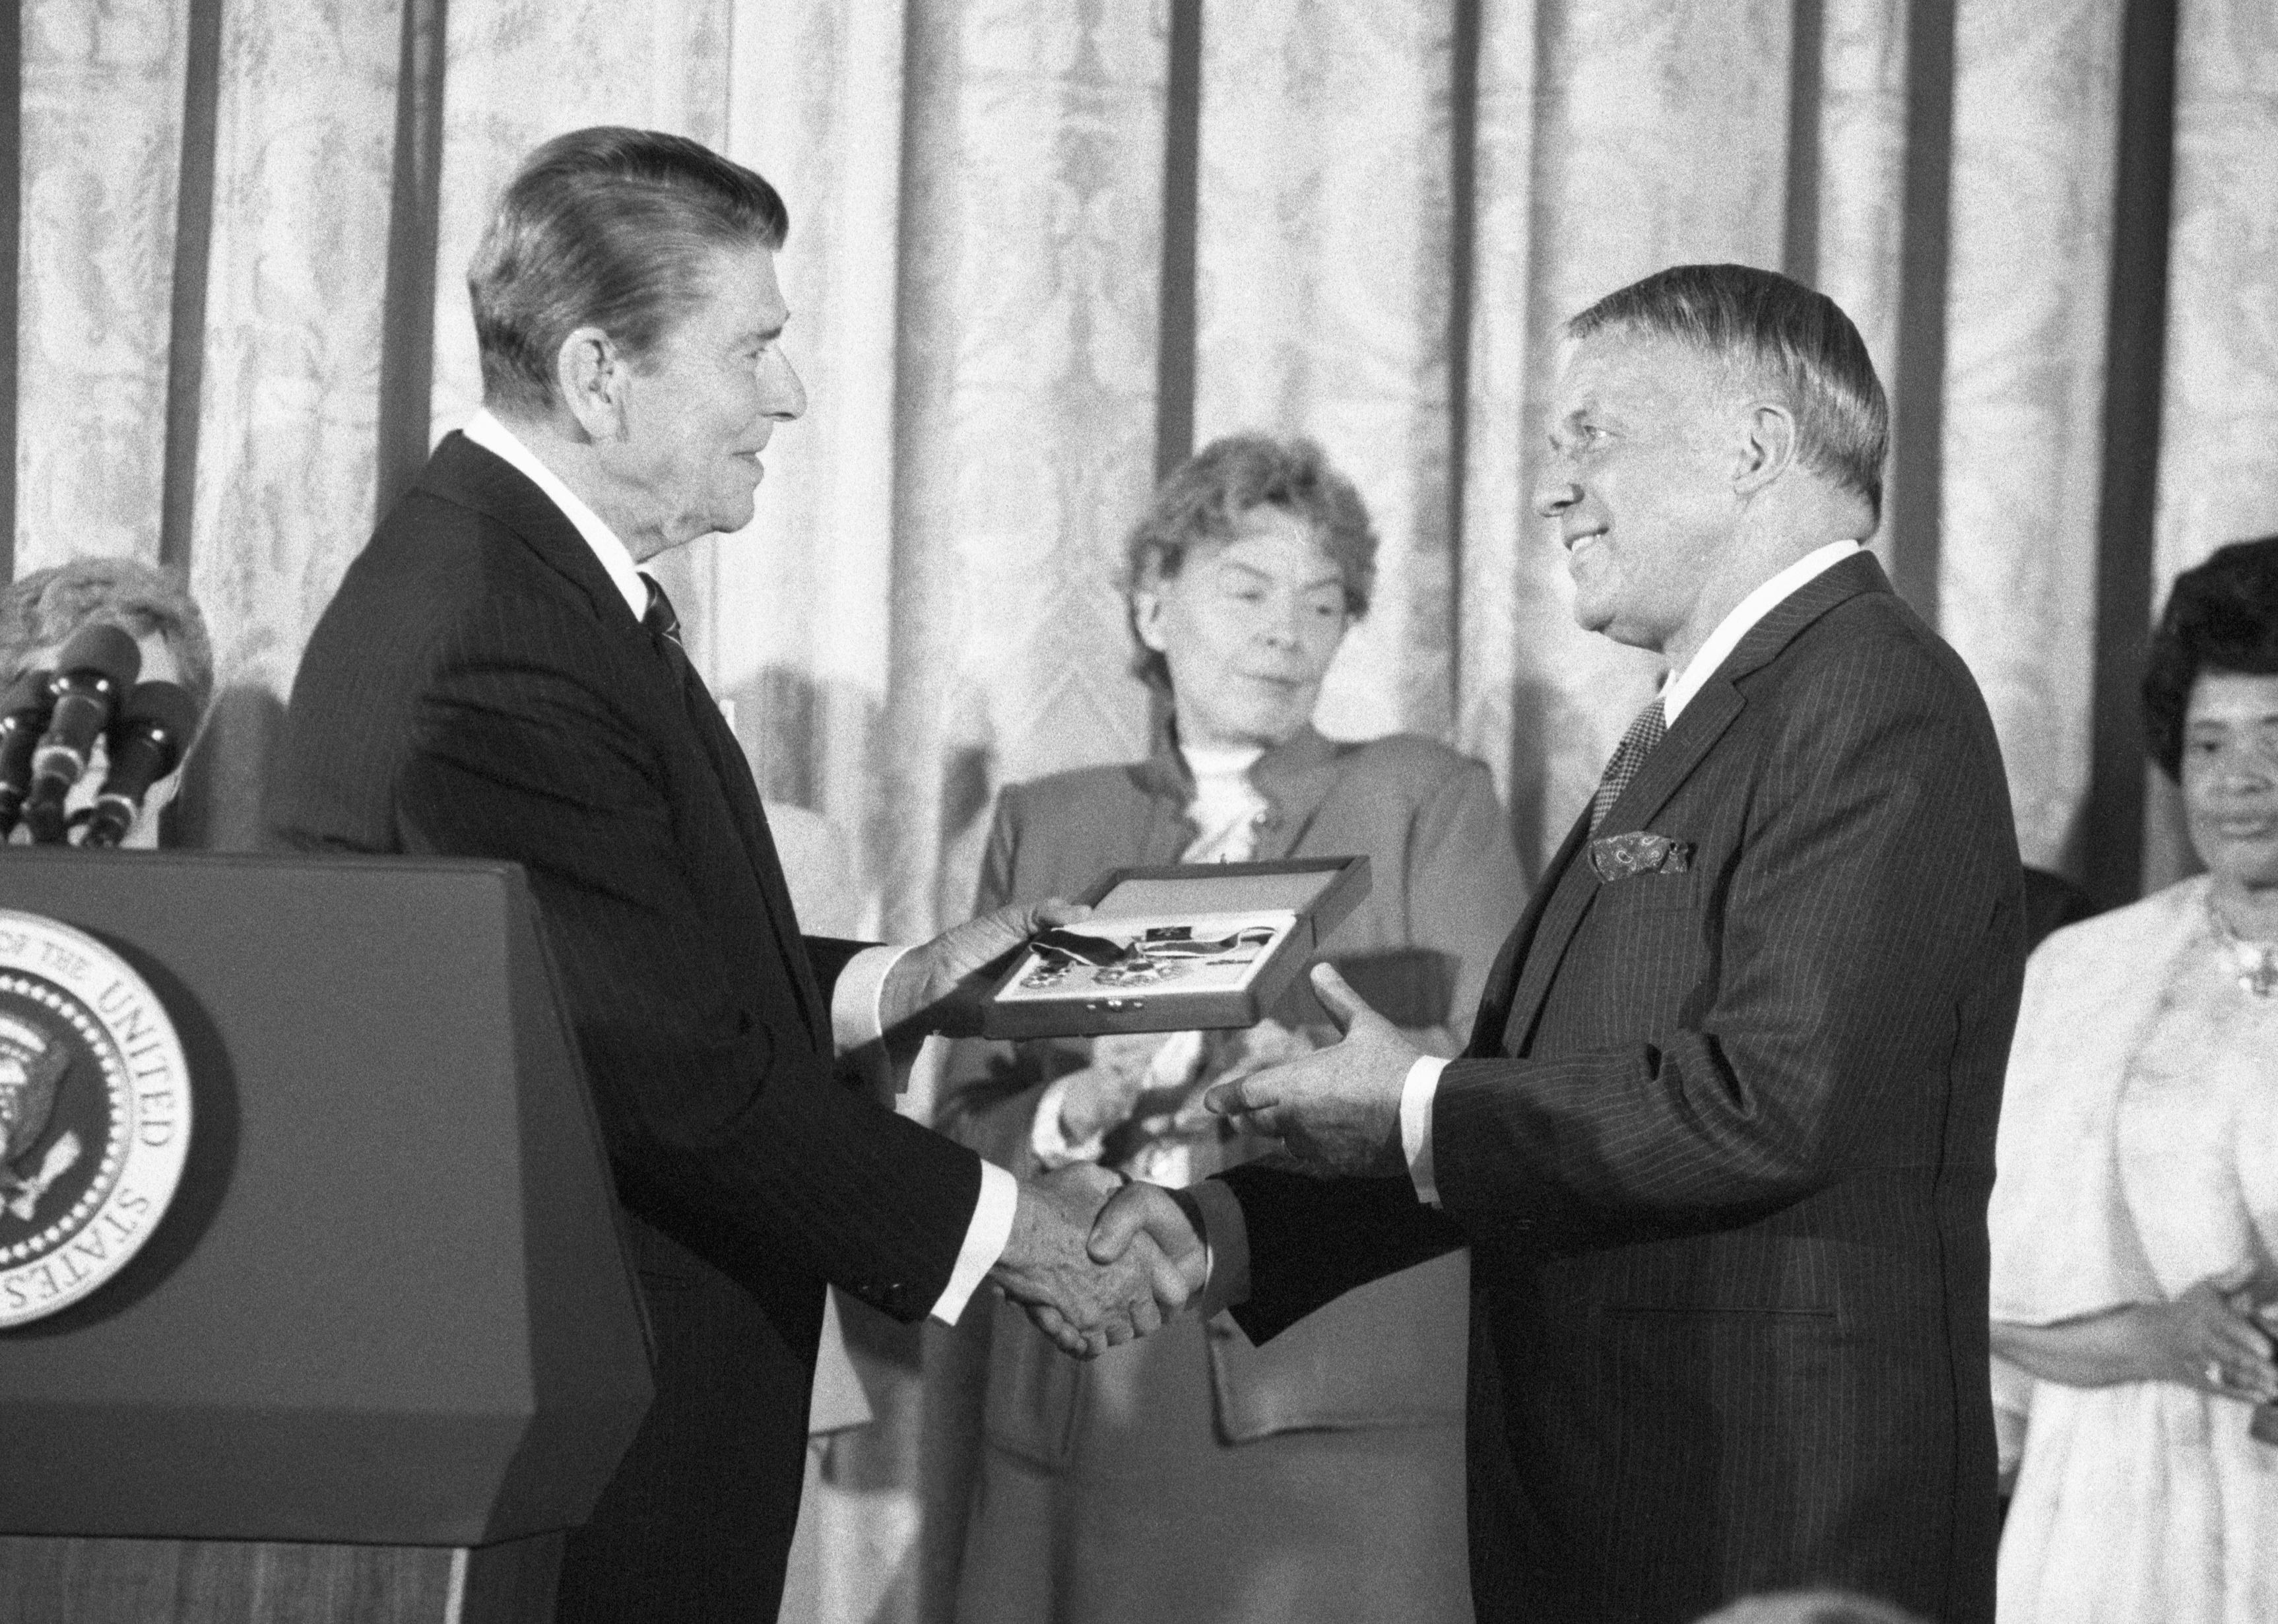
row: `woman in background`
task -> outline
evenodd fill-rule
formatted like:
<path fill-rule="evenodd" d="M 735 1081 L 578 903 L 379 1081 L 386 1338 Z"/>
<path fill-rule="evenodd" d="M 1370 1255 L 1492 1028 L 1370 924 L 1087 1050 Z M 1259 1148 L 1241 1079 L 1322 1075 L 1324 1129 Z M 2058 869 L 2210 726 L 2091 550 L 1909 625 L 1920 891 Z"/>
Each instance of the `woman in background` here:
<path fill-rule="evenodd" d="M 1457 1254 L 1364 1288 L 1258 1349 L 1226 1319 L 1183 1318 L 1087 1366 L 1063 1358 L 1016 1313 L 999 1307 L 993 1325 L 977 1476 L 958 1590 L 958 1618 L 969 1621 L 1469 1620 L 1463 1442 L 1467 1260 Z M 1311 443 L 1243 436 L 1215 441 L 1169 477 L 1127 545 L 1127 598 L 1143 676 L 1163 700 L 1155 749 L 1141 762 L 1059 774 L 1002 793 L 979 891 L 983 903 L 1076 892 L 1115 866 L 1367 854 L 1372 893 L 1321 945 L 1360 991 L 1432 1053 L 1456 1053 L 1521 885 L 1507 825 L 1485 766 L 1421 737 L 1333 743 L 1311 724 L 1321 683 L 1347 629 L 1368 607 L 1376 540 L 1358 495 Z M 1181 1186 L 1261 1152 L 1199 1107 L 1208 1084 L 1335 1038 L 1302 978 L 1267 1022 L 1251 1030 L 959 1047 L 944 1084 L 943 1126 L 1018 1172 L 1098 1161 L 1153 1182 Z"/>
<path fill-rule="evenodd" d="M 185 690 L 200 728 L 211 709 L 214 693 L 213 654 L 206 622 L 178 572 L 127 557 L 94 555 L 27 574 L 0 590 L 0 690 L 26 672 L 49 668 L 73 636 L 89 625 L 115 624 L 136 640 L 141 659 L 138 682 L 172 681 Z M 181 785 L 183 762 L 179 757 L 175 766 L 148 789 L 122 846 L 154 849 L 158 844 L 161 816 Z M 74 815 L 91 808 L 109 768 L 106 743 L 99 739 L 66 805 Z M 15 839 L 27 841 L 30 831 L 19 825 Z"/>
<path fill-rule="evenodd" d="M 2030 1375 L 2022 1457 L 2000 1554 L 1998 1612 L 2004 1624 L 2236 1624 L 2278 1619 L 2278 1428 L 2249 1432 L 2258 1405 L 2278 1398 L 2267 1306 L 2278 1293 L 2278 537 L 2228 546 L 2178 578 L 2154 638 L 2144 688 L 2151 752 L 2182 790 L 2191 842 L 2208 872 L 2051 937 L 2030 961 L 2005 1095 L 1991 1210 L 1993 1352 Z"/>

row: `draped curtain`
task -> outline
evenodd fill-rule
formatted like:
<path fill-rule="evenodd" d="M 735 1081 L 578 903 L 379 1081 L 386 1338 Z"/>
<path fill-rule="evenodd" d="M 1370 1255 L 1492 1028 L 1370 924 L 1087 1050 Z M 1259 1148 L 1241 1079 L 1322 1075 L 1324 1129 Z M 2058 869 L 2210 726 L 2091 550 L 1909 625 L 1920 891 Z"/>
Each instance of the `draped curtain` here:
<path fill-rule="evenodd" d="M 2173 575 L 2224 540 L 2278 528 L 2278 9 L 2256 0 L 25 0 L 0 41 L 20 136 L 4 243 L 18 319 L 0 343 L 14 452 L 0 469 L 0 538 L 18 574 L 90 550 L 180 564 L 212 620 L 224 698 L 175 829 L 186 844 L 249 847 L 298 651 L 380 508 L 479 399 L 463 269 L 495 190 L 539 139 L 602 120 L 684 131 L 761 170 L 786 195 L 794 224 L 780 264 L 811 411 L 776 437 L 754 524 L 661 564 L 692 645 L 769 795 L 837 825 L 867 931 L 907 938 L 965 909 L 996 786 L 1142 749 L 1149 701 L 1128 670 L 1119 548 L 1165 462 L 1236 428 L 1313 435 L 1358 482 L 1383 535 L 1379 601 L 1332 670 L 1320 719 L 1331 734 L 1431 733 L 1490 762 L 1531 860 L 1554 846 L 1655 677 L 1652 662 L 1574 628 L 1562 556 L 1530 509 L 1560 321 L 1603 293 L 1672 261 L 1726 258 L 1784 268 L 1829 290 L 1856 319 L 1894 396 L 1896 449 L 1877 552 L 1978 675 L 2001 732 L 2025 854 L 2120 900 L 2179 871 L 2174 808 L 2143 769 L 2132 694 L 2144 624 Z"/>

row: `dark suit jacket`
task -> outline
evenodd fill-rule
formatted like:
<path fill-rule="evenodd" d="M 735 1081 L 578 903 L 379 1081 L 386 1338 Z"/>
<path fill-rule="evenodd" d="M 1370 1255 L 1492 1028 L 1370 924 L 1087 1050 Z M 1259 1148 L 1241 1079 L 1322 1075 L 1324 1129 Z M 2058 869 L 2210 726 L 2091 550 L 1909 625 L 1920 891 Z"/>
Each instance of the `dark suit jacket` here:
<path fill-rule="evenodd" d="M 1990 721 L 1967 668 L 1896 599 L 1871 557 L 1855 556 L 1809 582 L 1758 624 L 1685 709 L 1600 831 L 1652 831 L 1690 846 L 1690 868 L 1601 882 L 1577 824 L 1491 976 L 1470 1049 L 1443 1074 L 1431 1130 L 1441 1212 L 1422 1208 L 1406 1178 L 1320 1183 L 1253 1167 L 1229 1173 L 1250 1228 L 1254 1295 L 1235 1318 L 1262 1338 L 1357 1283 L 1467 1240 L 1474 1256 L 1470 1440 L 1474 1593 L 1481 1620 L 1686 1621 L 1740 1593 L 1821 1582 L 1857 1587 L 1953 1624 L 1991 1620 L 1995 1471 L 1986 1380 L 1986 1211 L 2001 1076 L 2022 980 L 2021 881 L 2001 761 Z"/>
<path fill-rule="evenodd" d="M 808 1393 L 827 1279 L 904 1321 L 921 1317 L 946 1284 L 978 1199 L 978 1157 L 863 1099 L 835 1080 L 827 990 L 854 946 L 801 938 L 750 770 L 709 697 L 640 624 L 569 520 L 528 479 L 487 451 L 452 435 L 353 565 L 310 641 L 294 688 L 287 745 L 270 815 L 273 838 L 293 848 L 505 858 L 524 864 L 547 927 L 658 1327 L 660 1398 L 651 1423 L 745 1440 L 722 1469 L 753 1475 L 737 1494 L 662 1459 L 659 1493 L 689 1499 L 686 1519 L 642 1496 L 637 1549 L 680 1563 L 663 1531 L 681 1523 L 753 1541 L 777 1577 L 796 1510 Z M 737 1325 L 733 1390 L 705 1373 L 701 1328 Z M 753 1492 L 770 1504 L 696 1508 Z M 651 1591 L 641 1616 L 666 1616 Z"/>

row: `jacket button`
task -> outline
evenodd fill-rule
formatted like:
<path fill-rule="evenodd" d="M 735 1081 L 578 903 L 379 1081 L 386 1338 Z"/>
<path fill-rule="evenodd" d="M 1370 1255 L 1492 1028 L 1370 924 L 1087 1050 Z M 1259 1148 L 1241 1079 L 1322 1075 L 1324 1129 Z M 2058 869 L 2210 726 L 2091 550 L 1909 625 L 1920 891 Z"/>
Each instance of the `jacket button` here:
<path fill-rule="evenodd" d="M 1265 830 L 1271 830 L 1278 827 L 1281 821 L 1279 815 L 1269 810 L 1262 810 L 1255 814 L 1252 820 L 1254 826 Z"/>

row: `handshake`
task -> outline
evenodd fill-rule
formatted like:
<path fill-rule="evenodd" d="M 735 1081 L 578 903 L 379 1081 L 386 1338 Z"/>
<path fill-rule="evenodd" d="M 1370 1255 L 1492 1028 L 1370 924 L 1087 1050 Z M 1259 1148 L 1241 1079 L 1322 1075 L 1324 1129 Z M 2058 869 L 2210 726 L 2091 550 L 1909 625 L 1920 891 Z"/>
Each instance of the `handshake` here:
<path fill-rule="evenodd" d="M 1081 1163 L 1022 1184 L 1010 1237 L 990 1276 L 1055 1345 L 1072 1356 L 1089 1360 L 1112 1346 L 1145 1336 L 1197 1298 L 1206 1283 L 1206 1259 L 1200 1215 L 1190 1196 Z"/>
<path fill-rule="evenodd" d="M 1152 1331 L 1203 1292 L 1210 1263 L 1195 1197 L 1082 1163 L 1021 1183 L 1011 1234 L 990 1276 L 1064 1352 L 1086 1359 Z M 1246 1066 L 1217 1079 L 1204 1095 L 1204 1107 L 1279 1144 L 1288 1163 L 1321 1176 L 1396 1176 L 1406 1170 L 1399 1121 L 1404 1080 L 1418 1052 L 1325 963 L 1311 977 L 1316 993 L 1342 1035 L 1338 1043 L 1310 1052 L 1304 1044 L 1256 1046 Z M 1056 900 L 984 914 L 904 954 L 890 972 L 880 999 L 890 1046 L 898 1033 L 978 1034 L 990 973 L 1042 929 L 1081 920 L 1089 909 Z M 1141 1092 L 1136 1084 L 1119 1094 L 1120 1109 L 1128 1111 Z"/>

